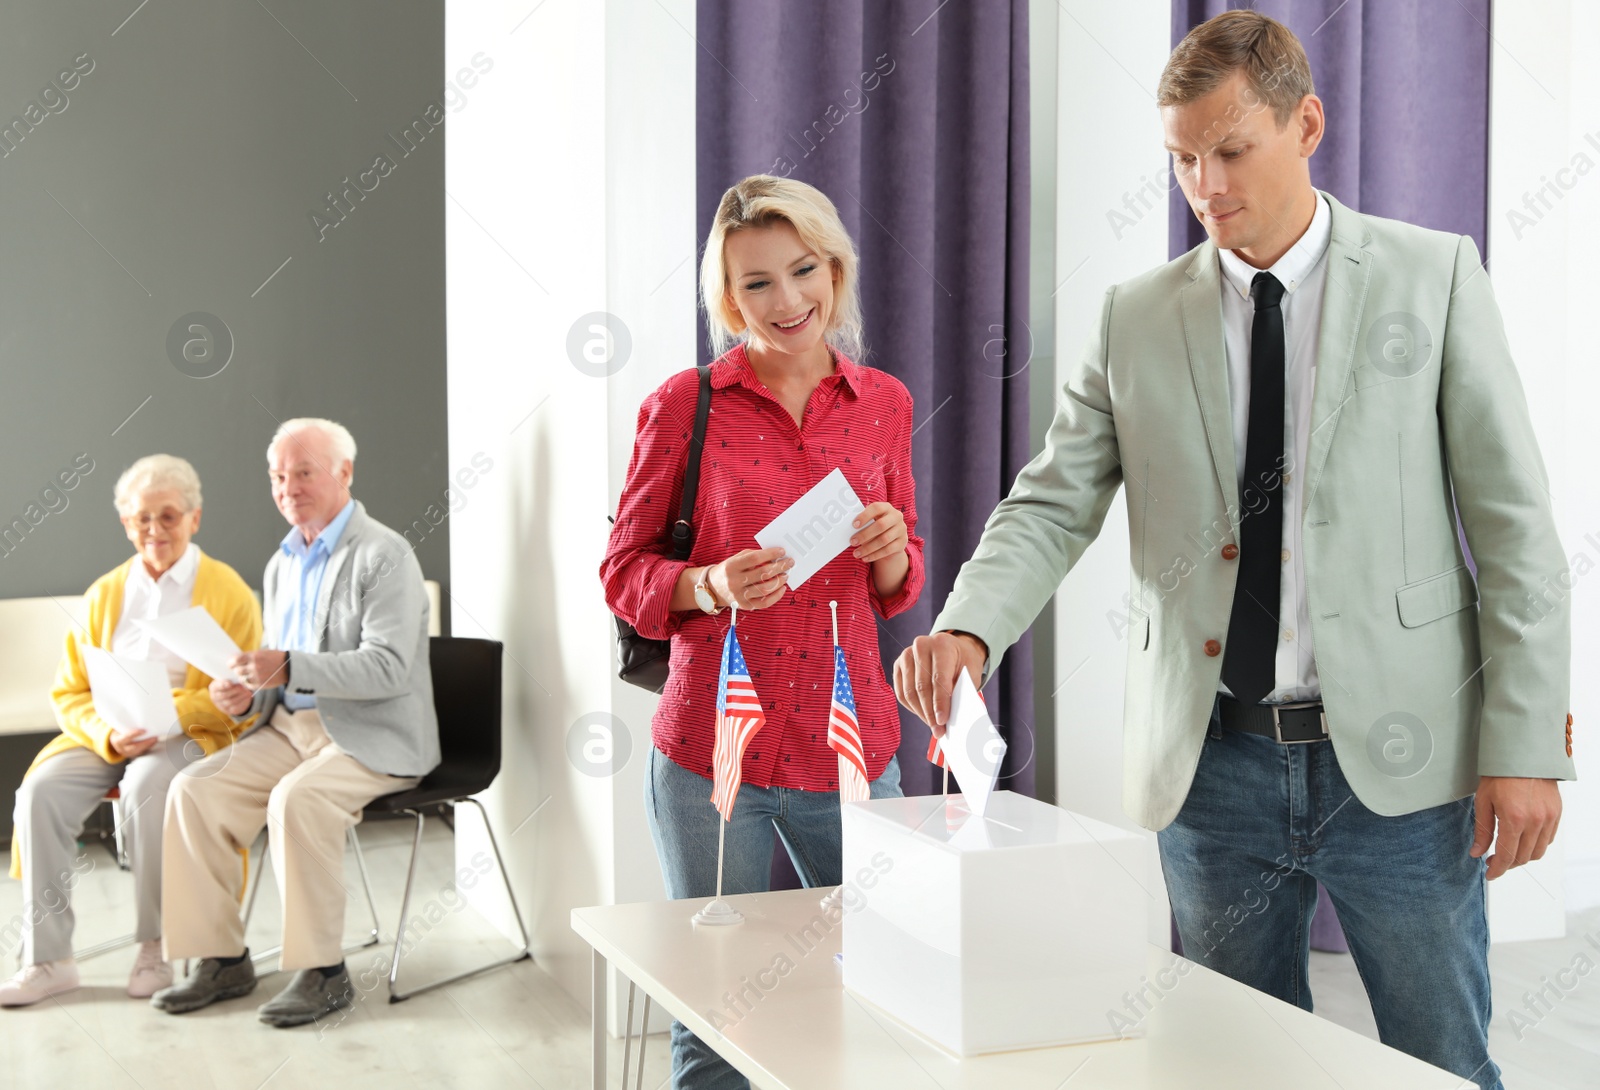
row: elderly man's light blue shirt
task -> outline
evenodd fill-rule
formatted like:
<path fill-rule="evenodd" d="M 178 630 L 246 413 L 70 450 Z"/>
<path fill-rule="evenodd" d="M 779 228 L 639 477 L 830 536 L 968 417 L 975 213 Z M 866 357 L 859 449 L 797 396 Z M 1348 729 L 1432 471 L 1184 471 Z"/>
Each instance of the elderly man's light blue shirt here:
<path fill-rule="evenodd" d="M 287 602 L 280 628 L 280 650 L 318 651 L 319 642 L 313 627 L 323 577 L 330 557 L 353 514 L 356 504 L 352 498 L 312 542 L 307 543 L 298 528 L 292 528 L 279 547 L 290 560 L 290 578 L 294 580 L 296 592 Z M 286 685 L 281 702 L 292 712 L 316 706 L 316 697 L 293 693 Z M 291 655 L 291 678 L 293 672 Z"/>

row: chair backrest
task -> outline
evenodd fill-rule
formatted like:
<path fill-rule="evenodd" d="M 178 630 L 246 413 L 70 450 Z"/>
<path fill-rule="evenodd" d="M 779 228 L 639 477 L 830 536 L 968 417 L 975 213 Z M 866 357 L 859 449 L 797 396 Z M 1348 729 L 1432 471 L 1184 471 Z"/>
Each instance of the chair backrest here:
<path fill-rule="evenodd" d="M 503 643 L 487 639 L 435 636 L 430 638 L 430 664 L 442 754 L 441 764 L 434 775 L 447 774 L 453 781 L 463 779 L 479 784 L 461 793 L 475 793 L 488 787 L 498 773 L 501 762 L 501 711 Z"/>

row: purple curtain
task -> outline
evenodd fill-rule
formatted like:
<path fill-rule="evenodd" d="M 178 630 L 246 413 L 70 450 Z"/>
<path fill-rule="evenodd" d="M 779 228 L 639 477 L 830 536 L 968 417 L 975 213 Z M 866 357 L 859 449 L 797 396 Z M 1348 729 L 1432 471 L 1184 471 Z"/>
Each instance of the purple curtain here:
<path fill-rule="evenodd" d="M 1324 104 L 1328 131 L 1311 161 L 1312 182 L 1354 210 L 1472 237 L 1486 258 L 1489 61 L 1489 0 L 1382 0 L 1259 0 L 1250 4 L 1211 0 L 1173 0 L 1172 39 L 1174 47 L 1196 25 L 1227 10 L 1248 7 L 1285 23 L 1300 39 L 1308 55 L 1316 91 Z M 1206 238 L 1174 180 L 1169 208 L 1169 253 L 1176 258 Z M 1330 898 L 1319 884 L 1319 904 L 1310 929 L 1313 949 L 1346 953 L 1347 944 Z"/>
<path fill-rule="evenodd" d="M 1197 24 L 1226 10 L 1249 7 L 1284 23 L 1299 37 L 1308 55 L 1317 94 L 1324 102 L 1328 131 L 1311 161 L 1312 182 L 1354 210 L 1474 237 L 1480 253 L 1486 255 L 1489 64 L 1489 0 L 1260 0 L 1249 4 L 1210 0 L 1173 0 L 1172 39 L 1174 46 Z M 1174 183 L 1170 208 L 1171 254 L 1176 257 L 1204 240 L 1204 232 Z"/>
<path fill-rule="evenodd" d="M 917 606 L 879 628 L 884 661 L 891 664 L 913 637 L 928 632 L 964 560 L 973 552 L 986 518 L 1030 456 L 1027 364 L 1032 342 L 1027 326 L 1029 200 L 1027 2 L 992 0 L 984 5 L 826 0 L 802 5 L 772 0 L 700 0 L 697 7 L 697 192 L 699 237 L 704 238 L 722 192 L 740 178 L 760 172 L 794 177 L 819 187 L 834 201 L 860 252 L 868 363 L 900 378 L 916 400 L 913 457 L 921 535 L 926 539 L 927 584 Z M 1026 637 L 1011 652 L 985 693 L 1011 745 L 1001 787 L 1034 793 L 1031 646 Z M 903 712 L 900 765 L 907 794 L 937 791 L 935 769 L 926 761 L 927 727 Z M 789 869 L 781 851 L 774 875 Z"/>

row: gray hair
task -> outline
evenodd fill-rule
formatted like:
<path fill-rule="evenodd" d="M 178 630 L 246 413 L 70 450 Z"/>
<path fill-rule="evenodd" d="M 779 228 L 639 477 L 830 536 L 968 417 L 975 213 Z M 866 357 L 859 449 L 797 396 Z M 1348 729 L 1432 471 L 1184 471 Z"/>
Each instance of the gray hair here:
<path fill-rule="evenodd" d="M 304 430 L 316 430 L 328 438 L 337 462 L 349 461 L 353 465 L 357 451 L 355 440 L 349 431 L 342 425 L 334 421 L 322 418 L 294 418 L 281 423 L 267 448 L 267 457 L 269 461 L 280 444 L 294 434 Z M 330 471 L 337 467 L 328 467 Z"/>
<path fill-rule="evenodd" d="M 128 515 L 134 510 L 139 496 L 145 492 L 155 490 L 176 490 L 182 497 L 186 512 L 201 508 L 202 495 L 200 478 L 191 464 L 185 459 L 167 454 L 153 454 L 139 459 L 123 472 L 116 483 L 114 491 L 114 502 L 119 515 Z"/>

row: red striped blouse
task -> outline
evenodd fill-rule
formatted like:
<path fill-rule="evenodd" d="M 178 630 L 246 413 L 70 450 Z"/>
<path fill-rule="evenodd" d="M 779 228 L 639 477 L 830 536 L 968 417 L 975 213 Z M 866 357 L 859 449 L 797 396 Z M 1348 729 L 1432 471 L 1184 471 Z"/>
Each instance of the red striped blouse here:
<path fill-rule="evenodd" d="M 888 600 L 877 597 L 868 565 L 845 551 L 773 607 L 739 613 L 738 638 L 767 721 L 751 742 L 743 763 L 743 779 L 755 785 L 827 791 L 838 790 L 836 753 L 826 744 L 833 678 L 830 600 L 838 601 L 839 638 L 851 678 L 870 779 L 878 778 L 899 745 L 897 705 L 879 655 L 876 616 L 890 617 L 913 606 L 924 582 L 923 540 L 917 536 L 911 457 L 912 397 L 898 379 L 837 354 L 836 371 L 813 390 L 799 426 L 753 372 L 741 345 L 711 364 L 712 401 L 693 520 L 696 544 L 687 563 L 672 560 L 668 527 L 677 517 L 698 392 L 697 373 L 691 368 L 668 379 L 641 405 L 632 457 L 600 574 L 610 608 L 648 638 L 672 638 L 671 675 L 652 721 L 652 743 L 677 764 L 710 778 L 721 647 L 731 613 L 669 612 L 673 588 L 684 568 L 712 564 L 745 549 L 758 548 L 753 535 L 837 466 L 866 505 L 886 499 L 902 512 L 907 523 L 909 571 L 900 591 Z"/>

